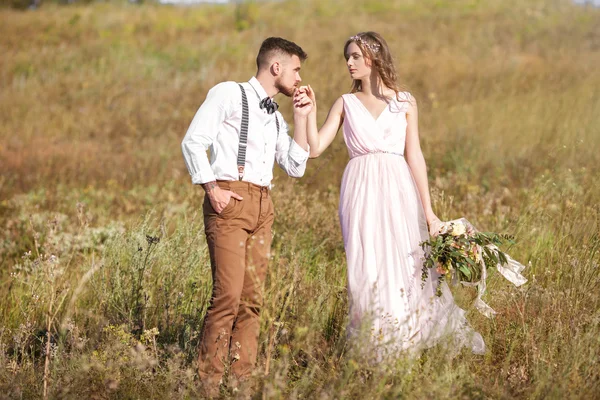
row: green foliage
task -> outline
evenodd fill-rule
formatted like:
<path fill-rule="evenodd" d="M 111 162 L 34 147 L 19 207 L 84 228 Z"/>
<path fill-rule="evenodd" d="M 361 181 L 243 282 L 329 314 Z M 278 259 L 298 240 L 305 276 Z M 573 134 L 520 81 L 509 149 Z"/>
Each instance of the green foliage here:
<path fill-rule="evenodd" d="M 440 283 L 447 279 L 453 283 L 466 282 L 470 283 L 479 282 L 482 278 L 484 268 L 492 271 L 498 264 L 503 265 L 507 263 L 507 255 L 497 247 L 506 244 L 515 244 L 513 236 L 491 232 L 478 232 L 466 221 L 459 220 L 446 223 L 436 235 L 419 244 L 426 254 L 423 262 L 421 280 L 426 282 L 432 270 L 436 271 L 438 275 L 437 295 L 442 296 Z"/>
<path fill-rule="evenodd" d="M 259 17 L 259 9 L 257 5 L 252 1 L 248 1 L 237 4 L 235 10 L 235 26 L 237 31 L 243 31 L 253 26 L 257 21 Z"/>

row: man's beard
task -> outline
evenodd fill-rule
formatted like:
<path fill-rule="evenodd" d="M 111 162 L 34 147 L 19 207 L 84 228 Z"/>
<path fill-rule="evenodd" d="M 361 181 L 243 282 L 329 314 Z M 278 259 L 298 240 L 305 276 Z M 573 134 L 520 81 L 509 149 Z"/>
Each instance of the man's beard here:
<path fill-rule="evenodd" d="M 291 87 L 291 88 L 283 86 L 280 79 L 275 80 L 275 86 L 279 92 L 283 94 L 288 97 L 292 97 L 293 93 L 296 88 L 296 86 Z"/>

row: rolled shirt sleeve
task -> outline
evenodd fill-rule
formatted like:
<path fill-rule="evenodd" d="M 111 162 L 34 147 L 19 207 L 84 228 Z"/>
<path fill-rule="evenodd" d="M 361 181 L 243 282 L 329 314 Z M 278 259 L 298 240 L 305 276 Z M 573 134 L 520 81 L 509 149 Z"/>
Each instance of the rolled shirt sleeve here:
<path fill-rule="evenodd" d="M 276 117 L 280 120 L 281 130 L 276 141 L 276 152 L 275 156 L 278 164 L 289 176 L 299 178 L 303 176 L 305 172 L 308 158 L 309 158 L 309 151 L 305 150 L 299 145 L 294 140 L 288 133 L 289 132 L 287 123 L 280 117 L 278 112 Z"/>
<path fill-rule="evenodd" d="M 215 86 L 209 91 L 205 100 L 196 113 L 191 123 L 181 144 L 183 156 L 193 184 L 201 184 L 212 181 L 216 179 L 207 156 L 207 151 L 216 139 L 220 127 L 227 117 L 230 111 L 232 94 L 235 90 L 239 91 L 238 85 L 234 82 L 224 82 Z"/>

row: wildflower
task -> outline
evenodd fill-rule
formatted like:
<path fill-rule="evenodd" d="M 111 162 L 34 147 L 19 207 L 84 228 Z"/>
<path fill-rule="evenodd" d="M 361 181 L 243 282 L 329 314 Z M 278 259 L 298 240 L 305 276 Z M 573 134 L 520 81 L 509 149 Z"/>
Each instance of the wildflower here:
<path fill-rule="evenodd" d="M 160 241 L 160 237 L 156 236 L 154 236 L 146 235 L 146 239 L 149 245 L 158 244 Z"/>
<path fill-rule="evenodd" d="M 446 273 L 448 271 L 446 271 L 441 263 L 437 262 L 436 265 L 437 265 L 436 269 L 437 273 L 442 274 L 442 275 Z"/>

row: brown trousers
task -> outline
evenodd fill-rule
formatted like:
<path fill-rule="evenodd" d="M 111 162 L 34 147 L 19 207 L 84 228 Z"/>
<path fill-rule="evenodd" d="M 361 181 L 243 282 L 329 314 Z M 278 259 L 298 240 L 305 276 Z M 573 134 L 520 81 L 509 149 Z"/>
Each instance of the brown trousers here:
<path fill-rule="evenodd" d="M 231 190 L 243 197 L 241 201 L 231 198 L 230 202 L 220 214 L 215 213 L 206 195 L 203 206 L 205 230 L 210 255 L 213 284 L 212 298 L 203 325 L 198 364 L 200 378 L 206 387 L 218 387 L 226 366 L 231 362 L 231 372 L 236 379 L 240 380 L 249 376 L 256 362 L 260 324 L 259 315 L 263 300 L 262 291 L 267 268 L 272 235 L 271 230 L 274 218 L 273 205 L 268 188 L 241 181 L 219 181 L 218 185 L 223 189 Z"/>

